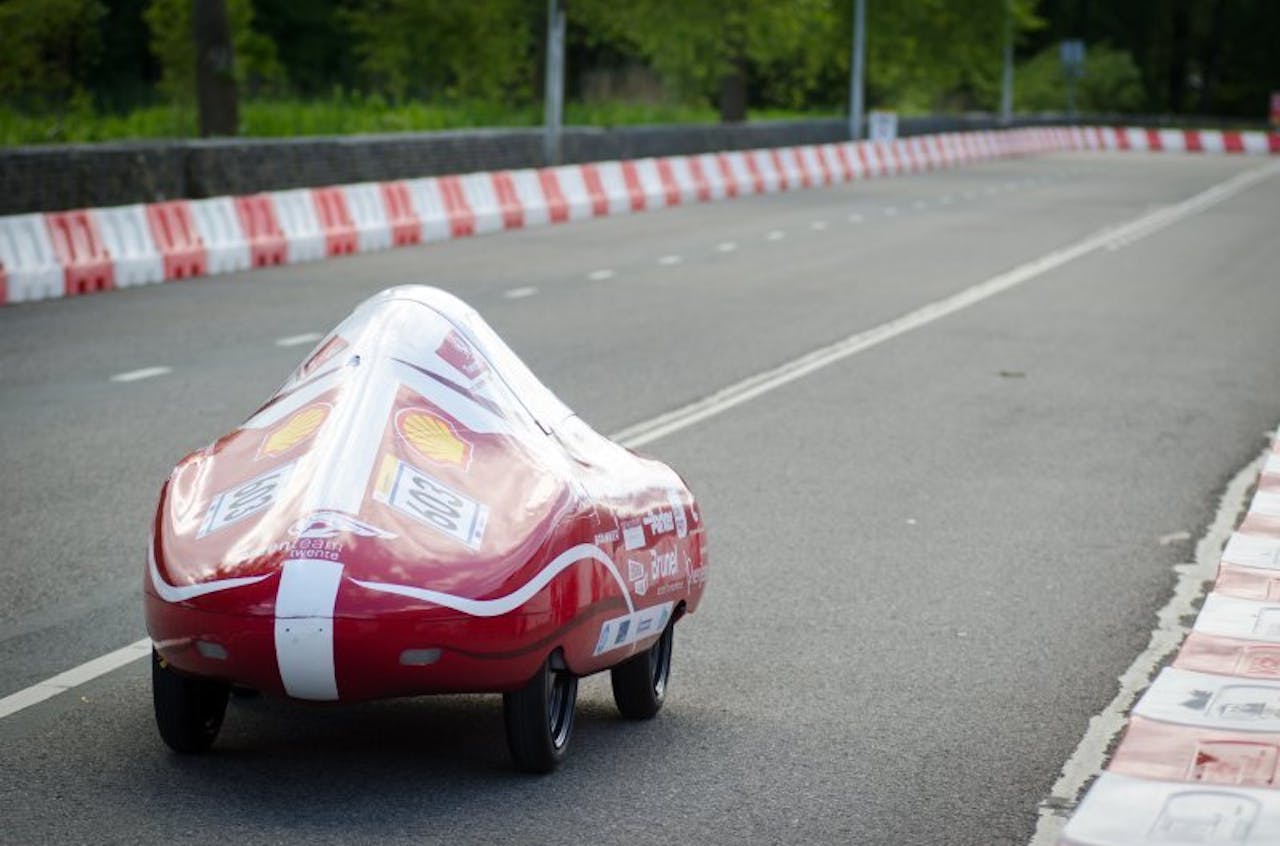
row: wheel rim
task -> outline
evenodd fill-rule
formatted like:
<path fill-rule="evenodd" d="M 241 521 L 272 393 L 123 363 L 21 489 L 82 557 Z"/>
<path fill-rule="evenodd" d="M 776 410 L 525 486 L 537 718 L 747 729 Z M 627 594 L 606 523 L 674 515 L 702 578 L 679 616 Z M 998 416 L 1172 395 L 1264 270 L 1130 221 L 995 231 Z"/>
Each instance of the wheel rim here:
<path fill-rule="evenodd" d="M 672 629 L 670 625 L 664 632 L 659 641 L 650 652 L 651 675 L 654 693 L 659 700 L 664 696 L 670 673 L 672 650 Z"/>
<path fill-rule="evenodd" d="M 577 679 L 568 673 L 549 670 L 550 677 L 547 696 L 548 726 L 553 746 L 558 749 L 563 747 L 567 743 L 571 730 L 575 704 Z"/>

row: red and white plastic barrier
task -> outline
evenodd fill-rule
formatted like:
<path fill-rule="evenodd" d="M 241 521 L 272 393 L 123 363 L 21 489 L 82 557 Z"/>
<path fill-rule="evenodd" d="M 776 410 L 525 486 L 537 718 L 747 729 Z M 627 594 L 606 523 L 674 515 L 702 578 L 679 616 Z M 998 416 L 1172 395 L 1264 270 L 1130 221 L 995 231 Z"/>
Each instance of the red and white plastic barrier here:
<path fill-rule="evenodd" d="M 1108 765 L 1066 825 L 1060 841 L 1063 846 L 1117 846 L 1135 843 L 1280 843 L 1280 443 L 1276 441 L 1268 454 L 1249 511 L 1224 548 L 1215 585 L 1171 666 L 1164 668 L 1133 708 L 1127 727 Z"/>
<path fill-rule="evenodd" d="M 0 217 L 0 305 L 282 264 L 521 228 L 652 210 L 676 205 L 800 189 L 965 164 L 995 158 L 1063 150 L 1123 151 L 1136 150 L 1216 154 L 1280 154 L 1280 133 L 1109 127 L 1051 127 L 914 136 L 890 142 L 850 142 L 594 163 L 270 192 L 252 195 Z"/>

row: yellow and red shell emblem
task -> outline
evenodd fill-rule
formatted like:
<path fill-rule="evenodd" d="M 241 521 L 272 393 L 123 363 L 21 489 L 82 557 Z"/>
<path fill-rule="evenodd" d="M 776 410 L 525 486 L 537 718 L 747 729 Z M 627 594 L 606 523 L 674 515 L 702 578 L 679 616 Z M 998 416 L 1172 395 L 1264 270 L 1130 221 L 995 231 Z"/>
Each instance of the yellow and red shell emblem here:
<path fill-rule="evenodd" d="M 416 407 L 401 410 L 396 417 L 396 427 L 402 439 L 417 453 L 427 460 L 440 464 L 459 466 L 464 470 L 469 468 L 473 452 L 473 445 L 458 434 L 457 430 L 450 421 L 424 408 Z"/>
<path fill-rule="evenodd" d="M 305 407 L 296 412 L 282 424 L 273 430 L 264 439 L 257 454 L 259 458 L 265 457 L 272 458 L 282 455 L 313 437 L 327 418 L 330 411 L 330 405 L 326 403 L 317 403 Z"/>

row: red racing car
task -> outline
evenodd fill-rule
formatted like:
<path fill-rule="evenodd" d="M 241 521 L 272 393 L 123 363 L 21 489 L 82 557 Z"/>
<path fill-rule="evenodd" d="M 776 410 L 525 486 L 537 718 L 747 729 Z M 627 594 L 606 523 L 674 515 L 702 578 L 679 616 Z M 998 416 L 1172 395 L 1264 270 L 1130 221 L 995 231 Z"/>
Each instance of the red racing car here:
<path fill-rule="evenodd" d="M 699 605 L 706 579 L 704 526 L 692 495 L 677 474 L 660 462 L 640 457 L 593 431 L 543 386 L 475 311 L 442 290 L 417 286 L 390 289 L 369 299 L 327 336 L 273 397 L 236 430 L 180 461 L 163 487 L 153 529 L 144 589 L 147 626 L 153 642 L 153 698 L 160 735 L 177 752 L 203 752 L 219 733 L 232 685 L 314 703 L 438 693 L 501 692 L 511 757 L 523 771 L 548 772 L 563 759 L 572 733 L 578 678 L 608 669 L 617 706 L 626 718 L 649 719 L 661 708 L 669 680 L 674 623 Z"/>

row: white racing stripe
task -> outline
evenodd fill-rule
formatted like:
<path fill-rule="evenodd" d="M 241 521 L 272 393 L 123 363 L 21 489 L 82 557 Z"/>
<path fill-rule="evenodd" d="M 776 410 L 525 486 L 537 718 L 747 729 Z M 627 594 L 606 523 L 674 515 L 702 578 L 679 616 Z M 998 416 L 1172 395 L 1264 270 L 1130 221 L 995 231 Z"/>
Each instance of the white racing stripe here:
<path fill-rule="evenodd" d="M 1279 162 L 1249 170 L 1174 206 L 1098 232 L 1070 246 L 1058 250 L 899 317 L 724 388 L 700 400 L 624 429 L 610 437 L 631 448 L 648 444 L 714 416 L 832 364 L 969 307 L 1084 256 L 1124 237 L 1141 237 L 1208 208 L 1277 173 Z M 1221 546 L 1229 535 L 1243 499 L 1262 458 L 1249 464 L 1229 485 L 1218 518 L 1198 548 L 1196 560 L 1213 559 L 1207 564 L 1184 569 L 1175 596 L 1160 616 L 1161 624 L 1148 648 L 1123 678 L 1120 693 L 1105 712 L 1097 717 L 1042 809 L 1034 846 L 1052 843 L 1063 822 L 1063 809 L 1073 804 L 1083 784 L 1101 769 L 1108 742 L 1123 725 L 1123 714 L 1161 659 L 1185 632 L 1177 617 L 1188 612 L 1202 580 L 1211 577 Z M 143 655 L 150 649 L 145 639 L 0 699 L 0 719 L 90 680 L 128 663 L 132 655 Z"/>
<path fill-rule="evenodd" d="M 338 699 L 334 658 L 334 611 L 344 568 L 341 563 L 319 560 L 285 560 L 276 599 L 274 637 L 278 666 L 286 693 L 295 698 L 322 701 Z"/>

